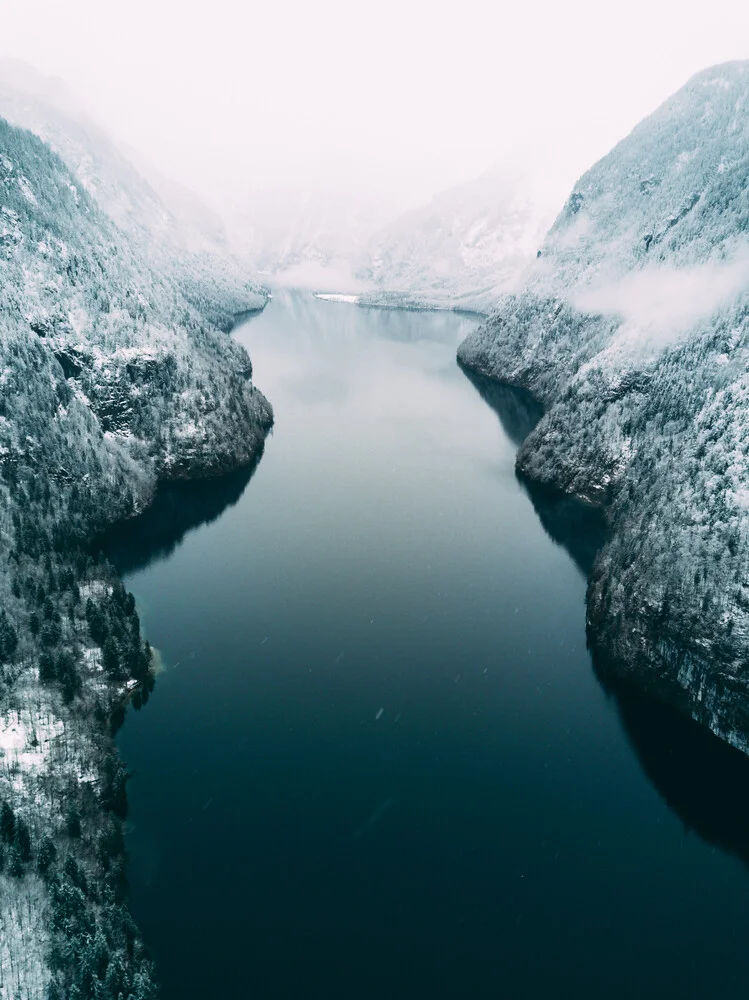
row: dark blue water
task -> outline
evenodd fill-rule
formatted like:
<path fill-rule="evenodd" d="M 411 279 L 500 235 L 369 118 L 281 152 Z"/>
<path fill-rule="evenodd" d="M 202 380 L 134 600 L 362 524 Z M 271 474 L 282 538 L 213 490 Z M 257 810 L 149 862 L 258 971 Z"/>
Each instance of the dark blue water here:
<path fill-rule="evenodd" d="M 454 315 L 379 311 L 282 296 L 236 333 L 252 354 L 256 381 L 276 407 L 276 427 L 255 474 L 166 493 L 155 512 L 114 539 L 111 549 L 138 601 L 148 635 L 166 666 L 144 711 L 129 714 L 119 745 L 133 772 L 128 842 L 133 909 L 157 961 L 164 998 L 505 996 L 510 997 L 744 997 L 749 983 L 748 780 L 745 760 L 654 707 L 602 689 L 585 648 L 584 571 L 597 542 L 593 529 L 566 506 L 531 500 L 513 475 L 515 446 L 534 416 L 517 396 L 474 386 L 455 364 L 455 348 L 475 320 Z"/>

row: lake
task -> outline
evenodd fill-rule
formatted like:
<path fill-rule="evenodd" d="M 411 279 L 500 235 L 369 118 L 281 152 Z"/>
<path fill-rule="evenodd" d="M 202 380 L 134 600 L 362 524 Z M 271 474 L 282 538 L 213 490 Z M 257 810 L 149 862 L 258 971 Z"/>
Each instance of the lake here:
<path fill-rule="evenodd" d="M 147 635 L 166 665 L 144 710 L 129 713 L 118 743 L 132 774 L 127 838 L 132 908 L 156 961 L 164 998 L 493 996 L 602 998 L 744 996 L 749 982 L 749 776 L 746 758 L 658 707 L 601 686 L 586 648 L 584 602 L 587 569 L 600 539 L 599 524 L 572 504 L 530 495 L 514 476 L 514 452 L 538 414 L 521 394 L 470 381 L 455 363 L 455 348 L 478 320 L 455 314 L 365 309 L 284 293 L 234 333 L 252 355 L 255 381 L 275 406 L 276 425 L 257 468 L 219 481 L 164 490 L 153 511 L 113 534 L 107 549 L 136 596 Z"/>

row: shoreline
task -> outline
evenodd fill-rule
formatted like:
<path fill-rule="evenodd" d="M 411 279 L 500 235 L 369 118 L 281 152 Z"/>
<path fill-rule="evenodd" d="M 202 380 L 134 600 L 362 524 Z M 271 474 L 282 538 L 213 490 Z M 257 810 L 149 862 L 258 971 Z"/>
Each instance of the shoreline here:
<path fill-rule="evenodd" d="M 749 755 L 749 691 L 732 666 L 741 656 L 740 642 L 719 645 L 720 639 L 706 617 L 695 632 L 692 622 L 664 619 L 663 608 L 642 602 L 637 617 L 627 617 L 611 591 L 618 574 L 613 542 L 626 551 L 626 526 L 617 525 L 616 485 L 610 482 L 607 471 L 580 466 L 571 477 L 561 458 L 545 477 L 537 476 L 536 447 L 545 419 L 556 401 L 537 389 L 538 383 L 531 374 L 502 375 L 466 340 L 457 351 L 458 364 L 468 373 L 494 384 L 527 393 L 543 413 L 519 443 L 515 462 L 517 475 L 532 488 L 547 490 L 599 511 L 607 526 L 607 537 L 589 568 L 585 607 L 587 642 L 594 656 L 596 672 L 609 683 L 618 684 L 652 698 L 702 726 L 729 745 Z M 549 375 L 539 366 L 541 384 L 549 382 Z M 559 481 L 562 471 L 567 479 Z"/>
<path fill-rule="evenodd" d="M 146 704 L 155 681 L 158 655 L 145 640 L 133 597 L 125 591 L 119 572 L 108 560 L 96 562 L 90 553 L 105 534 L 146 513 L 174 483 L 191 485 L 231 478 L 255 469 L 273 423 L 269 406 L 263 419 L 247 427 L 244 446 L 233 445 L 217 464 L 197 449 L 191 465 L 182 460 L 176 470 L 163 467 L 150 486 L 140 491 L 130 510 L 112 505 L 107 524 L 89 524 L 88 536 L 64 554 L 42 547 L 38 564 L 44 583 L 43 619 L 55 623 L 65 648 L 76 647 L 79 653 L 48 656 L 43 633 L 34 635 L 17 611 L 13 617 L 17 679 L 4 695 L 0 718 L 0 800 L 12 816 L 15 833 L 1 836 L 0 984 L 32 1000 L 66 998 L 93 939 L 113 941 L 111 958 L 100 958 L 103 978 L 121 968 L 123 992 L 142 1000 L 157 996 L 150 958 L 127 908 L 126 856 L 122 825 L 127 812 L 127 770 L 114 741 L 130 706 L 138 710 Z M 25 572 L 26 559 L 22 556 L 20 573 L 8 562 L 0 571 L 21 597 L 32 586 L 42 592 L 37 571 Z M 28 848 L 18 838 L 19 823 L 29 830 Z"/>

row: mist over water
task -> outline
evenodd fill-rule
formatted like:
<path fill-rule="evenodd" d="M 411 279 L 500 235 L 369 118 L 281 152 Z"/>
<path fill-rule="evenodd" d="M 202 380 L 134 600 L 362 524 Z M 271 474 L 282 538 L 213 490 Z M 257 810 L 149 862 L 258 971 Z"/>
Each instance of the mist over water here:
<path fill-rule="evenodd" d="M 746 817 L 741 809 L 716 809 L 716 775 L 730 770 L 732 789 L 749 787 L 749 761 L 628 695 L 603 690 L 585 649 L 585 573 L 600 535 L 567 506 L 525 492 L 513 473 L 516 445 L 538 416 L 519 396 L 470 382 L 455 363 L 455 349 L 477 320 L 452 314 L 366 310 L 298 295 L 280 295 L 235 334 L 252 355 L 256 382 L 274 403 L 277 423 L 252 478 L 169 492 L 154 512 L 119 534 L 108 548 L 135 593 L 148 637 L 168 665 L 144 711 L 130 714 L 118 741 L 133 776 L 128 841 L 133 911 L 156 958 L 166 1000 L 215 996 L 429 996 L 439 987 L 454 996 L 729 997 L 740 995 L 749 973 Z M 673 760 L 688 760 L 694 786 L 687 782 Z"/>

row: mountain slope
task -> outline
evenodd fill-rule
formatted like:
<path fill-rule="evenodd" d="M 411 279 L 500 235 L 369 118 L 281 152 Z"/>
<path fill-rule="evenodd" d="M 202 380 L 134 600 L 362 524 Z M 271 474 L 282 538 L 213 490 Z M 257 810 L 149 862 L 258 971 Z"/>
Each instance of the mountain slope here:
<path fill-rule="evenodd" d="M 406 213 L 372 238 L 367 249 L 368 260 L 359 268 L 359 276 L 375 285 L 377 290 L 365 296 L 366 301 L 384 304 L 453 308 L 458 307 L 489 311 L 502 295 L 515 290 L 523 270 L 535 256 L 553 216 L 550 199 L 533 179 L 507 167 L 496 167 L 475 180 L 436 195 L 428 205 Z"/>
<path fill-rule="evenodd" d="M 520 473 L 607 508 L 611 535 L 594 565 L 588 593 L 590 640 L 608 675 L 629 680 L 672 702 L 735 745 L 749 751 L 749 592 L 745 587 L 749 555 L 749 452 L 746 447 L 749 347 L 749 63 L 732 63 L 701 72 L 578 181 L 518 294 L 503 301 L 496 314 L 460 347 L 459 360 L 466 366 L 498 380 L 525 387 L 544 403 L 547 412 L 517 454 Z"/>
<path fill-rule="evenodd" d="M 250 279 L 231 248 L 219 219 L 193 194 L 151 172 L 152 183 L 94 122 L 75 104 L 59 81 L 50 81 L 24 65 L 7 60 L 0 63 L 0 114 L 13 124 L 33 131 L 61 156 L 82 187 L 162 274 L 169 274 L 185 296 L 212 324 L 229 330 L 237 314 L 262 308 L 268 298 L 263 289 Z"/>
<path fill-rule="evenodd" d="M 336 292 L 360 291 L 365 285 L 352 274 L 371 235 L 398 213 L 386 198 L 367 192 L 339 187 L 333 190 L 311 183 L 307 190 L 282 188 L 253 192 L 249 204 L 228 206 L 224 213 L 231 240 L 255 269 L 275 285 Z"/>
<path fill-rule="evenodd" d="M 0 991 L 37 1000 L 67 997 L 142 1000 L 155 996 L 150 963 L 125 904 L 124 850 L 121 823 L 126 811 L 126 774 L 111 737 L 128 701 L 140 706 L 152 687 L 152 650 L 142 639 L 136 605 L 106 563 L 94 561 L 88 551 L 92 537 L 110 523 L 144 509 L 160 481 L 214 475 L 257 460 L 273 418 L 269 404 L 251 383 L 251 363 L 244 349 L 211 326 L 186 299 L 174 277 L 157 273 L 129 235 L 116 228 L 57 155 L 37 137 L 0 120 L 0 793 Z"/>

